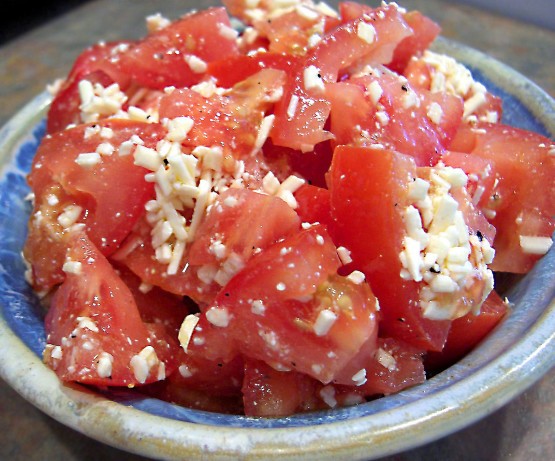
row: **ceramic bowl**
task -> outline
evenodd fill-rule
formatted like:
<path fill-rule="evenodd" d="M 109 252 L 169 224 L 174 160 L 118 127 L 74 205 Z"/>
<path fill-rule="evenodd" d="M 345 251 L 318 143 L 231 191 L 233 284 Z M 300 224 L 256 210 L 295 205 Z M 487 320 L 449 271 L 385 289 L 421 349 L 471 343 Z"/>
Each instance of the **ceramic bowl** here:
<path fill-rule="evenodd" d="M 109 393 L 94 392 L 78 385 L 64 386 L 40 359 L 45 340 L 41 309 L 36 298 L 24 279 L 24 266 L 20 255 L 25 236 L 30 204 L 25 200 L 29 191 L 24 178 L 44 129 L 44 114 L 49 102 L 49 95 L 41 94 L 18 113 L 0 132 L 0 157 L 2 165 L 0 187 L 0 376 L 26 399 L 53 418 L 97 440 L 128 451 L 159 459 L 293 459 L 297 460 L 372 459 L 416 447 L 461 429 L 491 413 L 528 388 L 555 364 L 555 250 L 551 250 L 530 273 L 505 293 L 514 305 L 513 311 L 483 343 L 463 360 L 424 383 L 400 393 L 357 406 L 275 419 L 252 418 L 211 413 L 187 409 L 125 391 Z M 506 66 L 481 53 L 458 44 L 441 39 L 434 45 L 436 50 L 452 55 L 470 67 L 474 76 L 504 100 L 504 122 L 539 132 L 551 138 L 555 137 L 555 101 L 527 79 Z"/>

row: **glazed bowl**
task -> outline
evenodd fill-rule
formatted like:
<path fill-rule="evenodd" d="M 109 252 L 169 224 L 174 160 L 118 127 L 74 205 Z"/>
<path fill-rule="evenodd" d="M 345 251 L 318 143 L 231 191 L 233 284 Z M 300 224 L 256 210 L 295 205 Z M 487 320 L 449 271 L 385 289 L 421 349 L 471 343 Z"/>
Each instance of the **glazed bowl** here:
<path fill-rule="evenodd" d="M 495 411 L 532 385 L 555 365 L 555 252 L 553 248 L 523 279 L 512 282 L 504 294 L 512 304 L 512 312 L 483 343 L 461 361 L 422 384 L 393 395 L 355 406 L 273 419 L 218 414 L 188 409 L 126 391 L 100 392 L 77 385 L 63 385 L 52 371 L 42 363 L 41 356 L 45 343 L 42 308 L 24 277 L 25 267 L 21 257 L 30 207 L 25 176 L 45 128 L 44 118 L 50 99 L 46 93 L 38 96 L 13 117 L 0 132 L 0 160 L 3 166 L 0 178 L 0 376 L 26 399 L 51 417 L 92 438 L 121 449 L 157 459 L 349 459 L 373 459 L 419 446 L 459 430 Z M 440 38 L 434 45 L 435 50 L 449 54 L 467 65 L 475 77 L 504 100 L 504 122 L 538 132 L 551 138 L 555 137 L 555 103 L 550 96 L 514 70 L 477 51 Z"/>

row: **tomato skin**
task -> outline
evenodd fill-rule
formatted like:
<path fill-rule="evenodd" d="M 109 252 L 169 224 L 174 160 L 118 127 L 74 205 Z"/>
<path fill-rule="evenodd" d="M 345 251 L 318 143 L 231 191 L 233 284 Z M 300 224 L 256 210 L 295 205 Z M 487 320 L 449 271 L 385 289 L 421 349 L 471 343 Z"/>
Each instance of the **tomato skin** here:
<path fill-rule="evenodd" d="M 490 163 L 495 175 L 495 185 L 490 192 L 486 203 L 482 202 L 482 209 L 486 217 L 497 230 L 494 246 L 496 255 L 491 267 L 495 271 L 519 273 L 527 273 L 543 254 L 528 253 L 521 245 L 519 236 L 551 237 L 555 227 L 553 217 L 555 213 L 555 160 L 549 154 L 550 140 L 541 135 L 501 124 L 480 123 L 476 128 L 462 127 L 450 149 L 468 153 Z M 533 177 L 534 181 L 525 180 Z"/>
<path fill-rule="evenodd" d="M 361 386 L 361 390 L 366 396 L 387 395 L 395 393 L 412 386 L 423 383 L 426 378 L 425 369 L 423 363 L 423 351 L 394 338 L 380 338 L 378 341 L 378 347 L 373 359 L 366 367 L 366 383 Z"/>
<path fill-rule="evenodd" d="M 509 305 L 494 291 L 492 291 L 481 307 L 479 314 L 470 313 L 465 316 L 453 321 L 449 333 L 444 349 L 440 352 L 429 352 L 426 356 L 425 362 L 426 368 L 432 372 L 437 372 L 442 370 L 460 360 L 478 345 L 510 312 Z"/>
<path fill-rule="evenodd" d="M 392 61 L 387 66 L 397 73 L 402 74 L 412 57 L 421 55 L 435 39 L 439 34 L 441 30 L 440 26 L 431 19 L 420 12 L 415 10 L 407 12 L 402 16 L 412 30 L 412 35 L 405 37 L 396 47 Z"/>
<path fill-rule="evenodd" d="M 262 361 L 250 360 L 245 363 L 245 375 L 242 389 L 245 415 L 260 417 L 280 417 L 315 409 L 319 406 L 315 393 L 319 386 L 317 381 L 303 374 L 293 371 L 277 371 Z"/>
<path fill-rule="evenodd" d="M 221 194 L 198 229 L 198 237 L 191 246 L 188 258 L 189 263 L 195 266 L 207 264 L 218 264 L 233 254 L 238 255 L 244 263 L 254 254 L 264 249 L 299 230 L 301 222 L 293 209 L 284 201 L 277 197 L 261 194 L 245 189 L 229 189 Z M 221 254 L 215 254 L 210 248 L 214 241 L 214 236 L 218 236 L 218 240 L 226 249 Z"/>
<path fill-rule="evenodd" d="M 168 86 L 182 87 L 191 85 L 200 81 L 204 72 L 204 64 L 236 55 L 238 51 L 235 39 L 224 37 L 219 31 L 221 26 L 230 27 L 229 17 L 223 7 L 213 7 L 199 12 L 195 12 L 185 15 L 167 26 L 149 35 L 132 46 L 126 53 L 121 56 L 120 65 L 123 70 L 129 74 L 134 81 L 143 86 L 155 89 L 162 89 Z M 194 56 L 204 62 L 202 70 L 190 67 L 185 58 L 189 56 Z"/>
<path fill-rule="evenodd" d="M 70 272 L 54 296 L 45 321 L 47 343 L 60 347 L 61 357 L 48 347 L 45 353 L 44 361 L 65 381 L 75 381 L 88 384 L 110 386 L 134 386 L 157 380 L 172 372 L 175 366 L 174 355 L 179 347 L 163 328 L 153 324 L 147 325 L 142 321 L 136 304 L 130 291 L 108 262 L 83 233 L 76 232 L 71 235 L 68 256 L 69 260 L 80 264 L 78 273 Z M 131 363 L 132 358 L 150 344 L 158 356 L 154 363 L 147 368 L 144 380 L 136 376 Z M 99 354 L 104 353 L 110 354 L 112 363 L 105 374 L 100 367 Z"/>
<path fill-rule="evenodd" d="M 449 327 L 449 321 L 432 321 L 421 316 L 417 283 L 400 277 L 401 265 L 399 254 L 401 252 L 404 224 L 401 212 L 408 204 L 407 189 L 409 181 L 416 176 L 416 166 L 412 158 L 389 150 L 338 146 L 335 151 L 329 178 L 332 215 L 336 223 L 334 233 L 337 244 L 345 247 L 350 251 L 353 262 L 347 268 L 362 270 L 380 303 L 380 334 L 401 339 L 421 349 L 441 350 L 445 341 Z M 359 235 L 366 235 L 372 238 L 361 239 Z"/>

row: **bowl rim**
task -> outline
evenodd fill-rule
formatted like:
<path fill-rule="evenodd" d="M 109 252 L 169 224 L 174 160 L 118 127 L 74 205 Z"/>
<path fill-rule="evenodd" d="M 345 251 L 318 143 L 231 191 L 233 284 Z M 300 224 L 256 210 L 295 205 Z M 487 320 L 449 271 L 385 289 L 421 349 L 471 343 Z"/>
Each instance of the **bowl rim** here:
<path fill-rule="evenodd" d="M 531 386 L 555 365 L 555 302 L 552 282 L 546 308 L 510 350 L 502 351 L 491 361 L 472 374 L 447 387 L 396 408 L 361 417 L 315 425 L 277 428 L 227 427 L 180 421 L 157 416 L 107 399 L 79 385 L 62 385 L 57 378 L 11 329 L 2 314 L 0 318 L 0 376 L 25 399 L 56 420 L 96 440 L 133 453 L 160 459 L 204 459 L 209 454 L 215 459 L 299 459 L 346 459 L 374 459 L 428 443 L 465 427 L 496 410 Z M 434 50 L 447 53 L 463 63 L 476 68 L 502 88 L 508 88 L 532 113 L 551 135 L 555 137 L 555 102 L 545 91 L 513 69 L 480 51 L 441 37 L 434 43 Z M 42 118 L 50 102 L 50 96 L 45 92 L 30 101 L 0 130 L 0 160 L 3 164 L 25 139 L 28 130 Z M 543 265 L 553 271 L 555 261 L 553 257 Z M 450 396 L 454 390 L 462 399 L 454 402 Z M 379 413 L 387 417 L 387 424 L 377 421 Z M 537 102 L 532 107 L 525 103 L 529 100 Z"/>

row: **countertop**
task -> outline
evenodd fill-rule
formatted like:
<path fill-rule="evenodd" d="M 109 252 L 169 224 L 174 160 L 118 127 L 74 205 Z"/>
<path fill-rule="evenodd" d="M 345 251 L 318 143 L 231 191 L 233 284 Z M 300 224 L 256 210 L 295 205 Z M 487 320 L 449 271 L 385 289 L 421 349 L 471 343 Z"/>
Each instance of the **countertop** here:
<path fill-rule="evenodd" d="M 75 58 L 83 48 L 100 40 L 141 37 L 145 32 L 144 17 L 158 11 L 170 18 L 177 18 L 190 4 L 202 9 L 218 1 L 199 1 L 168 0 L 157 2 L 142 0 L 94 0 L 83 4 L 0 46 L 0 126 L 4 123 L 31 98 L 45 89 L 45 85 L 66 74 Z M 386 458 L 381 461 L 454 460 L 525 460 L 529 461 L 555 459 L 555 370 L 551 370 L 537 383 L 511 402 L 484 419 L 459 432 L 419 448 Z M 409 9 L 418 9 L 442 25 L 442 35 L 490 54 L 527 76 L 550 94 L 555 97 L 555 31 L 542 28 L 452 2 L 436 0 L 407 0 L 397 2 Z M 99 443 L 60 424 L 36 409 L 0 379 L 0 459 L 18 461 L 71 460 L 139 460 L 144 459 Z"/>

